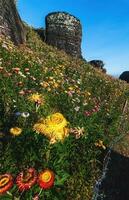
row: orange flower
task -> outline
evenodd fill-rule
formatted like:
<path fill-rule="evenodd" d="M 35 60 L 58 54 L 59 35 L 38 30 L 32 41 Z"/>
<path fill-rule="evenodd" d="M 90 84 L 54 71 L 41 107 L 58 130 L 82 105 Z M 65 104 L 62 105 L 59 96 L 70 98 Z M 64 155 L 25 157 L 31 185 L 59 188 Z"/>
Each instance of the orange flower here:
<path fill-rule="evenodd" d="M 3 174 L 5 175 L 0 175 L 0 194 L 4 194 L 6 192 L 13 186 L 13 179 L 11 175 L 9 174 Z"/>
<path fill-rule="evenodd" d="M 50 189 L 54 184 L 55 175 L 54 174 L 51 170 L 47 169 L 46 170 L 40 173 L 38 179 L 38 183 L 41 188 L 46 189 Z"/>
<path fill-rule="evenodd" d="M 24 191 L 30 189 L 36 182 L 37 178 L 37 174 L 35 169 L 33 168 L 28 169 L 26 172 L 22 172 L 17 176 L 16 180 L 16 184 L 17 184 L 20 191 Z"/>

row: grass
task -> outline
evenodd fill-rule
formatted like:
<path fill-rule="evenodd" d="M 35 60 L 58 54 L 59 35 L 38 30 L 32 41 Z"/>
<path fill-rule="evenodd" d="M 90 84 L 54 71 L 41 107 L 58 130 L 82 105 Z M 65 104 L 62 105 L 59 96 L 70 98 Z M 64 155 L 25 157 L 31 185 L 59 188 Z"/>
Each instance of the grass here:
<path fill-rule="evenodd" d="M 93 188 L 95 181 L 101 173 L 102 165 L 102 161 L 110 142 L 116 138 L 120 134 L 118 126 L 125 101 L 129 99 L 129 85 L 124 82 L 102 73 L 101 71 L 95 69 L 84 60 L 72 58 L 63 52 L 49 46 L 42 42 L 35 32 L 31 29 L 27 27 L 27 43 L 16 48 L 7 38 L 0 38 L 0 90 L 1 94 L 0 99 L 0 132 L 2 153 L 1 157 L 2 163 L 0 168 L 1 174 L 10 173 L 14 179 L 14 184 L 8 193 L 2 194 L 2 200 L 17 198 L 25 200 L 29 200 L 36 195 L 40 193 L 40 198 L 48 200 L 90 200 L 93 193 Z M 35 168 L 38 173 L 45 169 L 50 169 L 54 172 L 55 176 L 54 186 L 50 189 L 41 191 L 40 187 L 36 183 L 30 190 L 26 191 L 20 192 L 16 183 L 16 177 L 22 171 L 31 167 Z M 36 133 L 33 128 L 40 118 L 45 119 L 55 113 L 61 113 L 68 122 L 67 126 L 69 135 L 60 140 L 57 140 L 51 144 L 54 138 L 50 138 L 47 134 Z M 23 131 L 17 136 L 10 133 L 10 128 L 18 127 Z M 39 94 L 42 102 L 29 101 L 33 94 Z M 125 129 L 129 130 L 128 123 L 126 123 Z"/>

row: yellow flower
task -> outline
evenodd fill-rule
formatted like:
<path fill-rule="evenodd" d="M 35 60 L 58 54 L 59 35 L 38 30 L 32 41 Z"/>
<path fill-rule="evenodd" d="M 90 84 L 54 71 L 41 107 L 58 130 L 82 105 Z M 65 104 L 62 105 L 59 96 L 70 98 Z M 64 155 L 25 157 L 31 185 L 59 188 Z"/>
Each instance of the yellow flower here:
<path fill-rule="evenodd" d="M 67 88 L 70 90 L 74 90 L 74 88 L 72 87 Z"/>
<path fill-rule="evenodd" d="M 15 136 L 17 136 L 21 134 L 22 130 L 23 129 L 16 127 L 14 127 L 10 129 L 10 133 Z"/>
<path fill-rule="evenodd" d="M 29 97 L 28 96 L 28 100 L 35 103 L 42 104 L 44 103 L 44 100 L 41 94 L 35 93 L 33 94 Z"/>
<path fill-rule="evenodd" d="M 59 84 L 58 83 L 54 83 L 54 88 L 58 88 L 59 86 Z"/>
<path fill-rule="evenodd" d="M 45 88 L 49 86 L 50 85 L 46 82 L 41 82 L 40 85 Z"/>
<path fill-rule="evenodd" d="M 49 116 L 45 119 L 41 119 L 38 123 L 35 124 L 33 128 L 36 132 L 44 134 L 44 135 L 50 139 L 50 141 L 53 139 L 57 141 L 63 141 L 66 136 L 68 136 L 69 132 L 69 129 L 66 127 L 68 123 L 67 121 L 61 113 L 57 113 L 53 114 Z"/>
<path fill-rule="evenodd" d="M 106 147 L 105 145 L 104 145 L 102 140 L 99 140 L 99 141 L 95 143 L 96 148 L 97 147 L 102 147 L 105 151 Z"/>

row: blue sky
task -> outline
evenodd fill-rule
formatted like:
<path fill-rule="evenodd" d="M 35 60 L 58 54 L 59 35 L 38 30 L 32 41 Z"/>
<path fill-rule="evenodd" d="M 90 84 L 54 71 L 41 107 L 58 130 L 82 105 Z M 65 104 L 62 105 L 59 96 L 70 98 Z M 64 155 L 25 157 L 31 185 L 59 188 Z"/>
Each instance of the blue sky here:
<path fill-rule="evenodd" d="M 103 60 L 108 74 L 118 75 L 127 69 L 129 72 L 129 0 L 45 0 L 47 1 L 41 0 L 18 0 L 18 8 L 21 18 L 30 25 L 34 27 L 45 27 L 44 20 L 45 16 L 50 12 L 57 11 L 65 11 L 70 13 L 79 18 L 82 24 L 83 31 L 82 44 L 82 54 L 86 60 L 99 59 Z"/>

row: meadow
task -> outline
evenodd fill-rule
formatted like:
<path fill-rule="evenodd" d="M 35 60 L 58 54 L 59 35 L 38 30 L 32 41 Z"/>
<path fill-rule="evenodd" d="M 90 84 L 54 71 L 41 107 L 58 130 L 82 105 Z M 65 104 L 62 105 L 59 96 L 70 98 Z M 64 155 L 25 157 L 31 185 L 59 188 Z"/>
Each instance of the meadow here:
<path fill-rule="evenodd" d="M 107 152 L 109 145 L 115 138 L 121 134 L 118 128 L 125 102 L 129 100 L 129 85 L 124 82 L 105 74 L 100 70 L 94 68 L 84 60 L 70 57 L 62 51 L 60 51 L 43 43 L 37 34 L 31 28 L 27 28 L 27 40 L 26 45 L 22 45 L 18 47 L 14 46 L 11 41 L 4 37 L 0 39 L 0 135 L 1 142 L 0 187 L 1 200 L 7 200 L 11 199 L 20 200 L 36 200 L 40 199 L 51 200 L 90 200 L 93 194 L 93 188 L 97 179 L 100 176 L 103 165 L 103 159 Z M 128 130 L 128 122 L 126 124 L 124 131 Z M 123 122 L 127 122 L 126 117 Z"/>

